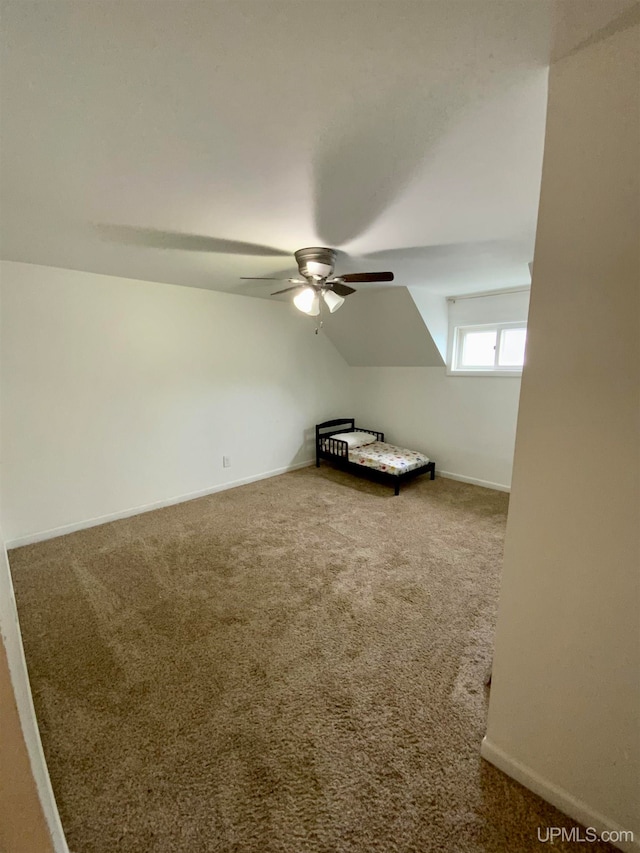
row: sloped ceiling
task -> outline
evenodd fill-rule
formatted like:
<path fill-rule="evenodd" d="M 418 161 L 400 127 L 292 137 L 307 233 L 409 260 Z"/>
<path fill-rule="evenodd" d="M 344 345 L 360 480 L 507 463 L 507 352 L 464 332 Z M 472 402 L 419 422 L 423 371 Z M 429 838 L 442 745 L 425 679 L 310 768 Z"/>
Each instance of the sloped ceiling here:
<path fill-rule="evenodd" d="M 534 241 L 543 144 L 551 15 L 548 0 L 431 0 L 422 3 L 399 0 L 235 0 L 231 2 L 132 2 L 128 0 L 11 0 L 1 3 L 0 256 L 7 259 L 263 297 L 278 289 L 269 282 L 243 282 L 241 276 L 290 276 L 296 272 L 292 252 L 307 245 L 327 245 L 339 250 L 337 272 L 392 269 L 398 287 L 424 288 L 441 295 L 527 284 Z M 346 306 L 330 320 L 337 326 L 354 315 Z"/>
<path fill-rule="evenodd" d="M 552 13 L 552 59 L 555 61 L 600 40 L 606 38 L 613 33 L 635 24 L 640 20 L 640 2 L 636 0 L 565 0 L 555 0 Z"/>
<path fill-rule="evenodd" d="M 350 366 L 442 366 L 444 362 L 415 303 L 407 289 L 402 286 L 354 294 L 338 312 L 328 318 L 322 328 Z"/>

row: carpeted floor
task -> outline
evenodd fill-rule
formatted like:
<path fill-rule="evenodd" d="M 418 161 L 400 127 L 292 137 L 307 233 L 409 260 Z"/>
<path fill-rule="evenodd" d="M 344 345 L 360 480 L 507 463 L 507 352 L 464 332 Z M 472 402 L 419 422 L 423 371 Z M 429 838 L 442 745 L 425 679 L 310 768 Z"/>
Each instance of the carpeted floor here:
<path fill-rule="evenodd" d="M 391 489 L 324 467 L 302 470 L 183 504 L 11 551 L 10 556 L 37 712 L 48 762 L 70 848 L 78 853 L 404 853 L 543 850 L 537 827 L 574 826 L 569 820 L 479 758 L 489 694 L 482 684 L 490 662 L 508 496 L 444 479 L 418 479 L 394 498 Z M 584 844 L 556 843 L 554 850 L 584 850 Z M 613 848 L 593 844 L 592 853 Z"/>

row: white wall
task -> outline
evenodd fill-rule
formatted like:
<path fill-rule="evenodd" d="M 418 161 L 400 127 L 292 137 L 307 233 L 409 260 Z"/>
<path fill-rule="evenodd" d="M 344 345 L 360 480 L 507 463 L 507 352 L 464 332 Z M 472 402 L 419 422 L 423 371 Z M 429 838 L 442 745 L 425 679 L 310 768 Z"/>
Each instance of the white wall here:
<path fill-rule="evenodd" d="M 436 461 L 436 472 L 490 487 L 508 489 L 510 485 L 520 385 L 520 377 L 447 377 L 444 368 L 351 368 L 353 409 L 362 426 L 384 430 L 386 439 L 393 443 L 423 451 Z"/>
<path fill-rule="evenodd" d="M 640 850 L 640 538 L 638 534 L 640 443 L 639 167 L 640 25 L 635 24 L 554 63 L 549 79 L 549 110 L 528 333 L 528 362 L 523 375 L 512 496 L 508 523 L 488 725 L 483 755 L 587 825 L 635 831 L 635 844 L 620 845 L 625 849 Z"/>
<path fill-rule="evenodd" d="M 2 699 L 0 703 L 0 850 L 10 853 L 68 853 L 67 847 L 47 769 L 34 710 L 5 545 L 0 535 L 0 695 Z"/>
<path fill-rule="evenodd" d="M 66 844 L 46 766 L 32 700 L 5 543 L 0 532 L 0 850 L 10 853 L 68 853 Z M 2 467 L 0 463 L 0 483 L 2 480 Z"/>
<path fill-rule="evenodd" d="M 435 460 L 438 473 L 481 485 L 506 490 L 510 489 L 520 387 L 520 376 L 449 376 L 444 367 L 362 367 L 351 370 L 352 394 L 358 419 L 363 425 L 384 430 L 386 438 L 391 442 L 421 450 Z M 412 288 L 411 294 L 442 353 L 447 354 L 447 338 L 452 339 L 454 324 L 473 324 L 527 320 L 529 291 L 458 299 L 447 307 L 446 298 Z"/>
<path fill-rule="evenodd" d="M 67 526 L 202 492 L 309 461 L 314 457 L 309 428 L 345 408 L 347 397 L 346 364 L 325 335 L 315 335 L 313 322 L 285 303 L 5 261 L 0 268 L 2 292 L 2 435 L 1 439 L 3 526 L 9 546 L 52 529 L 62 533 Z M 222 455 L 231 456 L 232 467 L 222 468 Z"/>

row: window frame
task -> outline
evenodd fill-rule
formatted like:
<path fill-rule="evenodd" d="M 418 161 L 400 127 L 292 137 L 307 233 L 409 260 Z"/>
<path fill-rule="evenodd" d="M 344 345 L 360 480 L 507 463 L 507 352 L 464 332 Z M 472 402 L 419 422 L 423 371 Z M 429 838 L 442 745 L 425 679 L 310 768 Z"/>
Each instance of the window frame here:
<path fill-rule="evenodd" d="M 447 374 L 454 376 L 493 376 L 518 377 L 522 375 L 523 365 L 513 366 L 502 366 L 498 365 L 502 338 L 502 331 L 506 329 L 522 329 L 527 330 L 527 321 L 514 321 L 508 322 L 477 324 L 461 324 L 453 327 L 453 339 L 450 358 L 447 367 Z M 465 335 L 470 332 L 479 331 L 496 331 L 496 343 L 493 367 L 482 366 L 476 367 L 460 366 Z"/>

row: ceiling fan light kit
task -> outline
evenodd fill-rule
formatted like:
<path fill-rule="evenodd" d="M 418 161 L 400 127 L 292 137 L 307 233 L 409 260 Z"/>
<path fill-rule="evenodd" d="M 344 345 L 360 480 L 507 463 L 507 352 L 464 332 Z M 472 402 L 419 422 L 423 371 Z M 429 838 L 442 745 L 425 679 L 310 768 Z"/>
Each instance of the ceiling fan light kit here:
<path fill-rule="evenodd" d="M 356 273 L 334 276 L 334 271 L 337 254 L 336 250 L 325 247 L 307 247 L 294 252 L 301 279 L 277 279 L 257 277 L 242 277 L 246 279 L 251 278 L 255 280 L 278 280 L 290 282 L 293 286 L 275 292 L 270 295 L 277 295 L 292 291 L 298 291 L 293 299 L 294 305 L 302 312 L 312 316 L 319 316 L 321 308 L 321 296 L 330 313 L 337 311 L 344 303 L 345 297 L 356 291 L 346 282 L 389 282 L 394 280 L 393 272 Z"/>
<path fill-rule="evenodd" d="M 344 298 L 330 290 L 323 288 L 315 289 L 311 286 L 303 288 L 294 298 L 292 303 L 302 312 L 312 316 L 317 316 L 320 312 L 320 295 L 330 312 L 333 313 L 341 307 L 344 302 Z"/>
<path fill-rule="evenodd" d="M 340 296 L 332 290 L 323 290 L 322 295 L 325 303 L 332 314 L 339 309 L 344 303 L 344 298 Z"/>
<path fill-rule="evenodd" d="M 317 316 L 320 311 L 320 302 L 318 293 L 312 287 L 308 286 L 302 289 L 293 299 L 294 305 L 302 312 L 312 316 Z"/>

